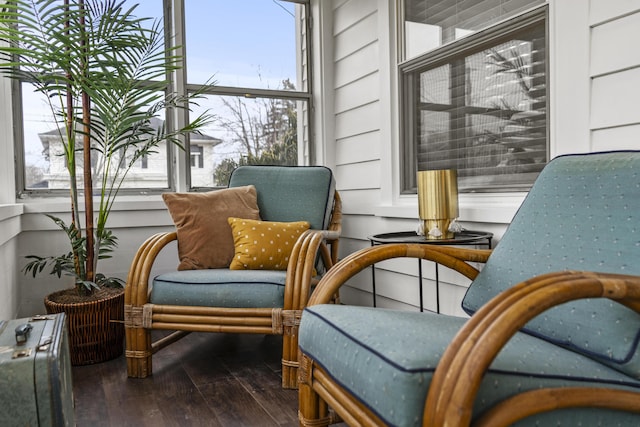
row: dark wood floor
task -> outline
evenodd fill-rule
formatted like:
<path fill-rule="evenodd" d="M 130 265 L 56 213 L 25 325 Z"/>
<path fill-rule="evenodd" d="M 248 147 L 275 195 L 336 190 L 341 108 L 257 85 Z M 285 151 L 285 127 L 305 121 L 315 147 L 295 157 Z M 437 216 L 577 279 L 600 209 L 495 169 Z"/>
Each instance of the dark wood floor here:
<path fill-rule="evenodd" d="M 297 426 L 297 390 L 282 390 L 280 372 L 281 336 L 192 333 L 180 341 L 154 354 L 153 375 L 145 379 L 128 379 L 126 373 L 126 364 L 124 356 L 114 360 L 95 365 L 72 367 L 76 422 L 79 427 L 118 426 L 257 426 Z"/>

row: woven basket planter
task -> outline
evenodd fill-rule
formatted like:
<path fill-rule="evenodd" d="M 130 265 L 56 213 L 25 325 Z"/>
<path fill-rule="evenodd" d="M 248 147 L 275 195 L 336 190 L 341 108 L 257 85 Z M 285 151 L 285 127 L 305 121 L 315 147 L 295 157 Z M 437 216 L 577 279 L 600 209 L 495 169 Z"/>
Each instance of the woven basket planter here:
<path fill-rule="evenodd" d="M 124 288 L 119 292 L 94 301 L 65 303 L 56 302 L 56 297 L 66 291 L 55 292 L 45 297 L 45 306 L 48 314 L 66 312 L 68 322 L 71 362 L 74 366 L 98 363 L 114 359 L 122 355 L 124 342 Z"/>

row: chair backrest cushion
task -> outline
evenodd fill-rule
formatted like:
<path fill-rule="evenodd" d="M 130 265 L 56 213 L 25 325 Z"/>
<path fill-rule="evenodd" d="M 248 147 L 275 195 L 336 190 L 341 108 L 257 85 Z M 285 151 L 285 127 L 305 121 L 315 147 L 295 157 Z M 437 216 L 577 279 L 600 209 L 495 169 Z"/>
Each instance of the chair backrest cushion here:
<path fill-rule="evenodd" d="M 570 269 L 640 275 L 640 152 L 609 152 L 561 156 L 551 161 L 541 173 L 482 271 L 468 289 L 462 304 L 464 310 L 471 314 L 500 292 L 524 280 L 540 274 Z M 640 355 L 636 355 L 640 334 L 640 315 L 625 307 L 606 299 L 572 301 L 553 308 L 526 325 L 526 332 L 592 357 L 640 379 Z"/>
<path fill-rule="evenodd" d="M 321 166 L 241 166 L 234 170 L 230 179 L 229 187 L 252 185 L 256 187 L 258 198 L 258 205 L 261 219 L 267 221 L 291 222 L 296 221 L 306 221 L 310 223 L 312 229 L 322 230 L 328 227 L 333 204 L 335 185 L 333 174 L 329 168 Z"/>

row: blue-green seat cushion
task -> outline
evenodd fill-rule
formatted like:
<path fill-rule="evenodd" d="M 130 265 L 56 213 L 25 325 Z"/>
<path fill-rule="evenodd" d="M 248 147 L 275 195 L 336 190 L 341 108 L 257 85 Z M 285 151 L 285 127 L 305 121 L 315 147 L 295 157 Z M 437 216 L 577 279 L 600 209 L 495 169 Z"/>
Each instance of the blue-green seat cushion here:
<path fill-rule="evenodd" d="M 282 308 L 284 301 L 284 288 L 287 271 L 254 270 L 201 269 L 203 270 L 187 270 L 171 272 L 156 276 L 153 280 L 153 284 L 149 300 L 153 304 L 187 306 L 223 307 L 228 308 Z"/>
<path fill-rule="evenodd" d="M 257 200 L 261 219 L 267 221 L 291 222 L 296 221 L 306 221 L 310 223 L 311 229 L 322 230 L 328 227 L 332 210 L 335 187 L 335 182 L 331 169 L 321 166 L 241 166 L 234 170 L 230 178 L 229 186 L 234 187 L 254 185 L 257 191 Z"/>
<path fill-rule="evenodd" d="M 386 423 L 393 426 L 421 426 L 424 404 L 433 372 L 445 349 L 466 319 L 427 312 L 424 313 L 327 304 L 309 307 L 303 313 L 299 334 L 299 348 L 328 372 L 333 379 L 374 412 Z M 519 333 L 508 344 L 497 357 L 484 378 L 474 408 L 474 416 L 506 397 L 522 391 L 547 386 L 591 386 L 612 387 L 640 391 L 640 382 L 620 372 L 582 355 L 527 334 Z M 521 421 L 518 425 L 567 425 L 640 426 L 640 417 L 627 414 L 590 408 L 590 409 L 558 411 Z"/>
<path fill-rule="evenodd" d="M 463 301 L 463 307 L 470 315 L 500 292 L 524 280 L 544 273 L 570 269 L 640 275 L 640 151 L 627 151 L 564 156 L 552 160 L 543 170 L 480 274 L 470 286 Z M 599 299 L 570 302 L 549 310 L 526 325 L 525 331 L 597 359 L 640 379 L 640 353 L 637 348 L 640 337 L 640 314 L 609 300 Z"/>

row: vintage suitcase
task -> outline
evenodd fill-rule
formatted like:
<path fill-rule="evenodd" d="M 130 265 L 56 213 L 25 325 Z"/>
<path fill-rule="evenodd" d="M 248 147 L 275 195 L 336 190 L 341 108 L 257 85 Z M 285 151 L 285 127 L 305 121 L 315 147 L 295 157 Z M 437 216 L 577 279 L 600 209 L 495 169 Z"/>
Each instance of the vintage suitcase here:
<path fill-rule="evenodd" d="M 67 326 L 65 313 L 37 316 L 29 318 L 5 321 L 0 321 L 0 426 L 75 426 L 74 416 L 71 371 Z"/>

